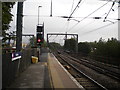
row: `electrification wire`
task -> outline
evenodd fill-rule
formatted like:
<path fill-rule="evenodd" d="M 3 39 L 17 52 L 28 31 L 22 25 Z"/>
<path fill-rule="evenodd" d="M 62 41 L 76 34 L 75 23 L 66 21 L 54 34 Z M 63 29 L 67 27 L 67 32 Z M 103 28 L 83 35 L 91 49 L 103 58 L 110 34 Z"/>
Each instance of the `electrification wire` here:
<path fill-rule="evenodd" d="M 81 3 L 82 0 L 78 2 L 78 3 L 75 9 L 74 10 L 73 9 L 74 4 L 74 0 L 73 1 L 71 9 L 71 15 L 71 16 L 69 16 L 67 22 L 68 22 L 67 26 L 68 25 L 66 29 L 66 31 L 68 31 L 70 21 L 69 23 L 69 19 L 70 19 L 72 15 L 72 13 L 74 13 L 74 12 L 77 8 L 78 7 L 79 7 L 80 2 L 82 6 L 83 2 Z M 77 21 L 78 20 L 72 19 L 73 20 Z M 84 1 L 85 1 L 86 0 L 84 0 Z M 67 33 L 68 32 L 66 32 L 66 33 Z M 73 12 L 72 11 L 73 10 Z"/>
<path fill-rule="evenodd" d="M 103 7 L 108 4 L 109 0 L 108 2 L 104 4 L 98 8 L 88 15 L 81 20 L 68 30 L 67 32 L 71 31 L 71 30 L 81 22 L 87 18 L 94 13 Z"/>
<path fill-rule="evenodd" d="M 73 8 L 74 4 L 74 0 L 73 0 L 71 9 L 70 13 L 72 13 Z M 69 26 L 69 21 L 67 19 L 67 24 L 66 31 L 68 30 Z M 66 32 L 66 33 L 67 33 L 68 32 Z"/>
<path fill-rule="evenodd" d="M 71 10 L 71 14 L 73 9 L 74 4 L 74 0 L 73 1 Z"/>
<path fill-rule="evenodd" d="M 95 19 L 93 20 L 87 24 L 81 27 L 80 29 L 74 30 L 74 32 L 79 30 L 79 31 L 83 29 L 92 24 L 95 22 Z"/>
<path fill-rule="evenodd" d="M 107 18 L 114 5 L 115 3 L 114 1 L 111 7 L 103 21 L 104 21 L 104 23 Z"/>
<path fill-rule="evenodd" d="M 66 31 L 68 30 L 69 27 L 69 19 L 77 8 L 77 7 L 73 10 L 73 6 L 74 6 L 74 0 L 73 0 L 73 2 L 72 2 L 71 13 L 70 16 L 68 17 L 68 19 L 67 19 L 67 28 L 66 28 Z M 81 2 L 80 0 L 79 2 Z M 72 11 L 73 10 L 73 12 Z M 79 3 L 78 3 L 79 4 Z M 78 5 L 77 6 L 78 6 Z M 66 32 L 67 33 L 67 32 Z"/>
<path fill-rule="evenodd" d="M 100 29 L 102 29 L 111 25 L 113 25 L 113 23 L 109 23 L 109 24 L 103 26 L 96 29 L 94 29 L 90 31 L 83 33 L 81 36 L 91 33 Z M 117 20 L 115 23 L 114 21 L 114 24 L 118 22 Z"/>
<path fill-rule="evenodd" d="M 68 30 L 70 22 L 68 21 L 66 29 L 66 31 Z M 67 33 L 68 32 L 66 32 L 66 33 Z"/>
<path fill-rule="evenodd" d="M 82 29 L 87 27 L 89 25 L 93 24 L 95 22 L 95 18 L 93 21 L 88 23 L 88 24 L 83 26 L 79 29 L 77 30 L 82 30 Z M 104 15 L 101 15 L 100 19 L 104 19 L 102 17 L 106 14 L 102 14 Z M 105 20 L 108 21 L 114 24 L 115 23 L 109 20 Z M 112 20 L 116 20 L 118 19 L 114 19 Z M 74 32 L 77 31 L 76 29 Z M 94 18 L 96 17 L 91 17 Z M 110 19 L 110 18 L 109 17 L 109 19 Z"/>
<path fill-rule="evenodd" d="M 77 5 L 73 11 L 70 15 L 68 19 L 68 22 L 75 11 L 79 6 L 79 4 L 80 4 L 82 0 L 80 0 Z"/>
<path fill-rule="evenodd" d="M 74 4 L 74 0 L 73 1 L 71 9 L 71 13 L 70 11 L 71 14 L 73 9 Z M 81 5 L 79 6 L 78 4 L 78 8 L 81 6 L 82 6 L 82 5 L 85 1 L 86 0 L 82 0 Z M 71 18 L 70 16 L 68 19 Z M 76 8 L 76 10 L 77 10 L 77 9 Z"/>

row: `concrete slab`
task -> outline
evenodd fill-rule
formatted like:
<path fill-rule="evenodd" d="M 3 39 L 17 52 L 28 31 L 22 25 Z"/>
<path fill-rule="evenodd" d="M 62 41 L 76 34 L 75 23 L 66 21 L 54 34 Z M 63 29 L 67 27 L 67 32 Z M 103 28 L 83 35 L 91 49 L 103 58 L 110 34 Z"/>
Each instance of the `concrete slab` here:
<path fill-rule="evenodd" d="M 39 61 L 42 62 L 46 62 L 47 64 L 48 57 L 48 53 L 42 53 L 40 56 Z"/>
<path fill-rule="evenodd" d="M 21 74 L 20 77 L 18 77 L 15 81 L 9 88 L 44 88 L 44 83 L 45 69 L 45 63 L 39 63 L 41 62 L 34 64 L 33 64 L 29 67 L 28 68 L 28 69 Z"/>
<path fill-rule="evenodd" d="M 43 88 L 47 88 L 51 89 L 52 88 L 50 80 L 49 72 L 48 67 L 48 62 L 47 64 L 48 58 L 48 53 L 46 53 L 47 49 L 46 51 L 44 50 L 45 53 L 42 53 L 40 56 L 40 62 L 36 63 L 37 64 L 32 64 L 22 73 L 20 75 L 10 86 L 9 89 L 17 88 L 21 89 L 25 88 L 26 89 L 36 89 Z"/>
<path fill-rule="evenodd" d="M 58 61 L 54 56 L 53 54 L 49 53 L 48 54 L 48 64 L 51 75 L 52 80 L 54 88 L 65 88 L 63 89 L 68 88 L 76 88 L 80 89 L 81 88 L 83 90 L 83 87 L 73 78 L 69 72 L 68 73 L 66 69 L 65 71 L 65 69 Z"/>
<path fill-rule="evenodd" d="M 73 88 L 83 88 L 72 78 L 71 77 L 67 71 L 66 72 L 62 66 L 54 56 L 53 54 L 49 53 L 46 52 L 48 51 L 42 50 L 45 52 L 40 55 L 40 60 L 41 58 L 40 62 L 39 62 L 28 67 L 28 69 L 21 74 L 20 77 L 17 78 L 9 88 L 18 88 L 22 89 L 23 88 L 27 89 L 32 88 L 30 89 L 48 88 L 52 88 L 53 85 L 55 89 L 56 88 L 70 88 L 68 89 Z"/>
<path fill-rule="evenodd" d="M 52 88 L 51 80 L 48 68 L 48 61 L 47 63 L 48 59 L 48 54 L 47 51 L 46 53 L 44 49 L 44 54 L 43 52 L 40 56 L 40 60 L 39 61 L 43 63 L 44 61 L 45 65 L 45 70 L 44 83 L 44 88 Z"/>

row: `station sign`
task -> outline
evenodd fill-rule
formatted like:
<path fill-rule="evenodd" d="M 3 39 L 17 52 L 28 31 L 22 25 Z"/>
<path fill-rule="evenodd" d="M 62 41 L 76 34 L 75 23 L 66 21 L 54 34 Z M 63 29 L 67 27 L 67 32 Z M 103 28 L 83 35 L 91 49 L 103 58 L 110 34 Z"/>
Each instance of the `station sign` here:
<path fill-rule="evenodd" d="M 12 61 L 16 60 L 21 58 L 21 52 L 16 52 L 12 53 Z"/>

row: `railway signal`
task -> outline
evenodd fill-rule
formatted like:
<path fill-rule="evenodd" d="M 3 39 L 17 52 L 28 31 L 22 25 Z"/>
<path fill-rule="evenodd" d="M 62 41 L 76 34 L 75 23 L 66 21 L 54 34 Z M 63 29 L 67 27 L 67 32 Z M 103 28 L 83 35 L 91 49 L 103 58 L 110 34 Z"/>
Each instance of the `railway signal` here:
<path fill-rule="evenodd" d="M 43 36 L 42 34 L 38 33 L 37 36 L 37 45 L 41 45 L 43 42 L 44 41 Z"/>
<path fill-rule="evenodd" d="M 42 42 L 43 44 L 44 38 L 44 24 L 42 25 L 37 26 L 37 30 L 36 33 L 37 35 L 36 34 L 37 40 L 37 45 L 41 46 Z"/>

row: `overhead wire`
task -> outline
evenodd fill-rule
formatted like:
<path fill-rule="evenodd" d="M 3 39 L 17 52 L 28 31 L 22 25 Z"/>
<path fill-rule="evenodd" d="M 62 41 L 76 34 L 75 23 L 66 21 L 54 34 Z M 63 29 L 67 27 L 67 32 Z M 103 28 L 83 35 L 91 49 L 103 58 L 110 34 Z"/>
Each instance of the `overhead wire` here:
<path fill-rule="evenodd" d="M 111 7 L 103 21 L 104 21 L 104 23 L 107 18 L 114 5 L 115 3 L 114 1 Z"/>
<path fill-rule="evenodd" d="M 74 4 L 74 0 L 73 0 L 71 10 L 71 14 L 73 9 Z"/>
<path fill-rule="evenodd" d="M 115 23 L 120 20 L 118 19 L 114 19 L 110 18 L 108 19 L 116 20 L 118 21 L 114 22 L 110 20 L 105 20 L 110 22 L 112 23 L 104 26 L 105 27 L 106 27 Z M 85 27 L 90 24 L 92 23 L 88 23 L 88 24 L 82 27 L 85 28 L 83 27 L 87 28 Z M 103 19 L 105 18 L 102 18 L 103 14 L 100 19 Z M 101 28 L 96 28 L 99 29 Z M 115 10 L 114 9 L 114 11 L 115 11 Z M 104 15 L 105 15 L 105 14 L 104 13 Z M 95 30 L 96 30 L 96 29 L 95 28 Z M 92 31 L 92 30 L 91 29 L 91 31 Z M 94 31 L 94 30 L 93 29 L 93 31 Z"/>
<path fill-rule="evenodd" d="M 95 21 L 95 19 L 93 20 L 86 25 L 82 26 L 80 29 L 74 30 L 74 32 L 82 29 L 87 27 L 89 25 L 93 24 Z M 102 17 L 98 17 L 99 18 L 99 19 L 103 19 L 105 18 L 101 18 L 106 14 L 108 14 L 106 13 L 102 15 L 100 16 Z M 105 20 L 108 21 L 114 24 L 115 23 L 109 20 Z M 89 18 L 97 18 L 97 17 L 91 17 Z M 114 19 L 112 20 L 116 20 L 118 19 Z M 110 17 L 109 19 L 111 19 Z"/>
<path fill-rule="evenodd" d="M 63 27 L 64 30 L 64 27 L 67 32 L 69 25 L 69 21 L 67 21 Z M 74 0 L 73 0 L 71 9 L 70 13 L 71 13 L 74 5 Z M 66 17 L 67 19 L 67 16 L 62 16 L 65 18 Z M 58 17 L 59 17 L 59 16 L 58 15 Z M 61 16 L 61 18 L 62 18 L 62 17 Z M 60 32 L 61 32 L 61 31 L 60 30 Z"/>
<path fill-rule="evenodd" d="M 107 2 L 98 8 L 88 15 L 81 20 L 70 28 L 67 32 L 71 31 L 74 27 L 75 27 L 81 22 L 87 18 L 94 13 L 103 7 L 108 4 L 109 1 Z"/>
<path fill-rule="evenodd" d="M 80 0 L 75 8 L 70 15 L 68 19 L 68 22 L 75 11 L 79 6 L 79 4 L 80 4 L 82 0 Z"/>
<path fill-rule="evenodd" d="M 63 31 L 64 27 L 65 29 L 68 24 L 68 22 L 66 21 L 62 28 Z M 60 30 L 59 32 L 61 32 Z"/>
<path fill-rule="evenodd" d="M 85 28 L 90 25 L 94 23 L 95 21 L 95 19 L 93 20 L 80 28 L 76 30 L 74 30 L 74 32 L 79 30 L 79 31 L 83 29 L 84 28 Z"/>
<path fill-rule="evenodd" d="M 113 25 L 113 23 L 109 23 L 109 24 L 102 26 L 96 29 L 91 30 L 82 34 L 81 36 L 91 33 L 100 29 L 102 29 L 111 25 Z M 117 20 L 115 23 L 114 21 L 114 24 L 118 22 Z"/>
<path fill-rule="evenodd" d="M 73 0 L 71 10 L 70 12 L 71 14 L 74 6 L 74 0 Z M 66 31 L 67 31 L 69 27 L 69 20 L 67 20 L 67 24 Z M 67 33 L 68 32 L 66 32 L 66 33 Z"/>

